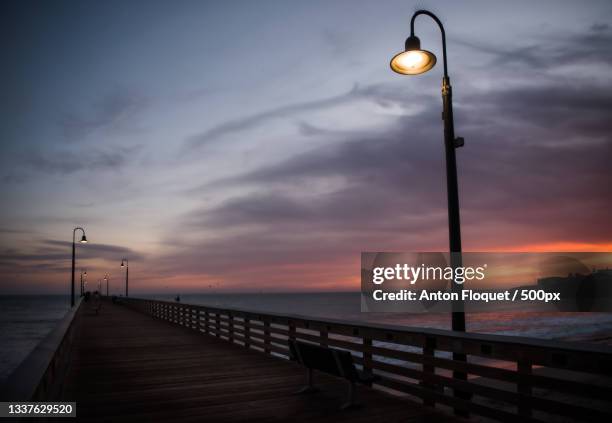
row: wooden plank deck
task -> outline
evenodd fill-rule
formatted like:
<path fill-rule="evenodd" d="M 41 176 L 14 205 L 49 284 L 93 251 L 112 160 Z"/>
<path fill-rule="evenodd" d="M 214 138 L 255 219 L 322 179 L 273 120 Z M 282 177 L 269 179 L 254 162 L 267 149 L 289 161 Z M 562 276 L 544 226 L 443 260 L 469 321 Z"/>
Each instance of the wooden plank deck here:
<path fill-rule="evenodd" d="M 62 400 L 77 402 L 77 416 L 80 421 L 205 421 L 209 422 L 258 421 L 409 422 L 447 422 L 458 421 L 453 417 L 419 404 L 364 387 L 358 389 L 358 398 L 364 404 L 361 408 L 342 411 L 338 408 L 344 401 L 346 393 L 346 381 L 317 373 L 314 379 L 321 392 L 310 395 L 296 395 L 295 391 L 304 385 L 304 369 L 294 363 L 279 359 L 174 325 L 105 301 L 98 316 L 94 314 L 90 305 L 85 304 L 78 313 L 79 324 L 71 355 L 71 362 L 63 387 Z"/>

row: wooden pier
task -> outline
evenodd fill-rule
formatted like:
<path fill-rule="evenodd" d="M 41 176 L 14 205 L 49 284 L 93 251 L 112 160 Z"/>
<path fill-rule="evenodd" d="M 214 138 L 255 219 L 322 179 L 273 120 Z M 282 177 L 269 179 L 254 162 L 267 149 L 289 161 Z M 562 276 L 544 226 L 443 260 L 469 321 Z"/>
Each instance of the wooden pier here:
<path fill-rule="evenodd" d="M 504 336 L 453 333 L 446 331 L 317 319 L 129 298 L 114 303 L 105 298 L 100 307 L 81 301 L 50 336 L 16 370 L 3 393 L 4 398 L 18 400 L 53 400 L 76 401 L 78 421 L 262 421 L 439 422 L 461 421 L 453 412 L 500 421 L 612 421 L 612 353 L 611 348 Z M 287 339 L 294 339 L 352 351 L 355 362 L 364 370 L 380 377 L 373 388 L 361 386 L 358 391 L 359 409 L 339 410 L 348 389 L 345 380 L 318 373 L 314 377 L 321 390 L 316 394 L 299 395 L 295 393 L 305 383 L 305 369 L 288 360 Z M 467 354 L 468 362 L 452 361 L 452 351 Z"/>
<path fill-rule="evenodd" d="M 314 395 L 294 395 L 305 383 L 304 370 L 296 364 L 237 346 L 215 337 L 205 336 L 185 328 L 181 328 L 109 302 L 96 315 L 87 311 L 87 306 L 81 311 L 83 323 L 76 338 L 62 398 L 77 402 L 79 416 L 90 421 L 117 421 L 121 419 L 132 421 L 345 421 L 357 422 L 392 421 L 452 421 L 434 410 L 418 404 L 409 405 L 398 399 L 365 387 L 359 391 L 359 399 L 365 406 L 359 409 L 343 411 L 338 408 L 346 394 L 346 381 L 318 374 L 317 381 L 322 391 Z"/>

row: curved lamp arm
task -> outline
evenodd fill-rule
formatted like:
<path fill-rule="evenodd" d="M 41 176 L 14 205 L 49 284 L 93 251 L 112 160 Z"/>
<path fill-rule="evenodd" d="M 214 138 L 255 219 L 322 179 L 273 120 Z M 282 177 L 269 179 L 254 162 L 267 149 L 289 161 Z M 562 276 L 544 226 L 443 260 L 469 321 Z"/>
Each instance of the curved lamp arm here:
<path fill-rule="evenodd" d="M 447 65 L 446 42 L 446 37 L 444 28 L 442 23 L 437 16 L 430 12 L 426 10 L 418 10 L 412 16 L 410 25 L 411 29 L 411 36 L 414 36 L 414 25 L 416 17 L 420 15 L 426 15 L 433 19 L 437 24 L 441 32 L 442 40 L 443 67 L 444 69 L 444 77 L 448 79 Z"/>
<path fill-rule="evenodd" d="M 81 227 L 75 227 L 73 231 L 73 242 L 74 244 L 76 240 L 75 238 L 77 229 L 78 230 L 79 230 L 83 233 L 83 237 L 85 237 L 85 232 L 83 228 Z"/>

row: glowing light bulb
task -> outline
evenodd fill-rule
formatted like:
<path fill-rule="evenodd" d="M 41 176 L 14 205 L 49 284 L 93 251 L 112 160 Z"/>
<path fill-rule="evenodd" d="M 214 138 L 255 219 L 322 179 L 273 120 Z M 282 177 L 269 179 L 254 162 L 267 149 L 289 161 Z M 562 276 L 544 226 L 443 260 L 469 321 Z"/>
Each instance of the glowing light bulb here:
<path fill-rule="evenodd" d="M 412 75 L 424 73 L 429 70 L 435 65 L 436 61 L 435 55 L 429 51 L 423 50 L 408 50 L 394 56 L 390 64 L 393 71 L 401 74 Z"/>

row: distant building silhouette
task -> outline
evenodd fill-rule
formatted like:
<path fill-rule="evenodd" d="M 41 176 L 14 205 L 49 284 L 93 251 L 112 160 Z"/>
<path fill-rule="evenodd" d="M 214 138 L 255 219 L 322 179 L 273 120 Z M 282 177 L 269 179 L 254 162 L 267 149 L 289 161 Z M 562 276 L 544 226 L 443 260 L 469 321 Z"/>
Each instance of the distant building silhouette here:
<path fill-rule="evenodd" d="M 555 276 L 541 278 L 537 280 L 537 285 L 546 291 L 561 294 L 561 302 L 554 303 L 560 311 L 612 311 L 612 269 L 605 269 L 594 269 L 590 274 L 570 273 L 565 277 Z"/>

